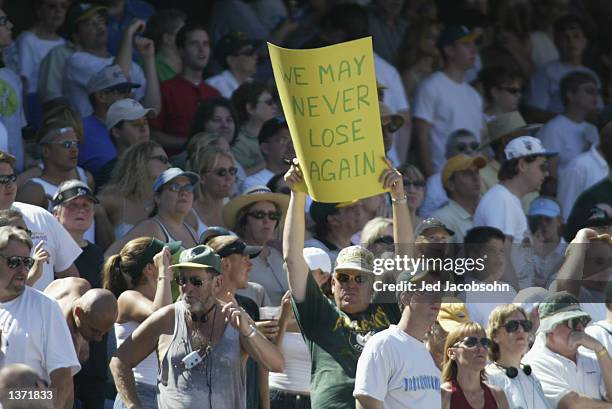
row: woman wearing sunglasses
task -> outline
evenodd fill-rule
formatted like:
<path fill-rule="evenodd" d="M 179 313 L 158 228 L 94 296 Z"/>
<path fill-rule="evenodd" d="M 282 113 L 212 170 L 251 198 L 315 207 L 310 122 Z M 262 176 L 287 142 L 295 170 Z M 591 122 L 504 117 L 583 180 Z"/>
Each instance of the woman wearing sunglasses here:
<path fill-rule="evenodd" d="M 112 244 L 105 253 L 106 257 L 116 253 L 130 240 L 144 236 L 154 237 L 165 243 L 180 241 L 185 248 L 190 248 L 197 245 L 198 239 L 192 227 L 185 220 L 192 210 L 195 189 L 200 179 L 196 173 L 183 171 L 179 168 L 170 168 L 161 173 L 152 184 L 154 207 L 148 218 L 141 221 L 121 239 Z"/>
<path fill-rule="evenodd" d="M 142 237 L 129 241 L 119 253 L 108 258 L 103 269 L 103 277 L 104 287 L 112 292 L 117 297 L 119 310 L 117 321 L 114 325 L 117 347 L 121 345 L 143 321 L 155 311 L 164 306 L 172 303 L 171 283 L 173 275 L 168 267 L 170 263 L 171 251 L 169 247 L 165 247 L 162 241 L 150 237 Z M 152 353 L 133 369 L 134 376 L 136 380 L 136 390 L 143 409 L 156 409 L 158 362 L 156 354 Z M 121 395 L 117 394 L 114 405 L 115 409 L 125 409 Z M 177 247 L 173 246 L 172 250 L 177 251 Z"/>
<path fill-rule="evenodd" d="M 167 156 L 161 145 L 153 141 L 139 143 L 129 148 L 120 158 L 114 168 L 109 182 L 97 196 L 113 228 L 114 238 L 109 242 L 95 242 L 103 249 L 108 248 L 113 241 L 121 239 L 140 221 L 150 212 L 150 206 L 153 199 L 153 193 L 150 187 L 158 176 L 170 167 Z"/>
<path fill-rule="evenodd" d="M 420 170 L 415 166 L 408 163 L 406 163 L 398 169 L 402 175 L 404 187 L 406 194 L 408 207 L 410 211 L 412 226 L 418 226 L 423 219 L 417 212 L 423 203 L 425 196 L 425 190 L 426 182 L 424 177 Z"/>
<path fill-rule="evenodd" d="M 492 341 L 488 338 L 484 330 L 478 323 L 468 322 L 453 330 L 448 335 L 445 346 L 444 366 L 442 372 L 442 409 L 510 409 L 504 391 L 495 386 L 490 386 L 485 383 L 486 378 L 485 369 L 489 349 L 492 345 Z"/>
<path fill-rule="evenodd" d="M 259 256 L 251 260 L 252 264 L 249 280 L 261 284 L 265 289 L 273 305 L 280 305 L 282 297 L 288 289 L 287 276 L 283 268 L 283 257 L 278 248 L 270 245 L 273 240 L 278 239 L 279 227 L 288 207 L 289 197 L 283 194 L 273 193 L 266 186 L 253 186 L 242 195 L 235 198 L 226 205 L 223 210 L 223 218 L 226 226 L 235 232 L 249 245 L 264 246 Z"/>
<path fill-rule="evenodd" d="M 488 382 L 503 389 L 508 397 L 510 408 L 537 409 L 554 409 L 545 396 L 540 383 L 533 373 L 530 366 L 521 364 L 522 357 L 529 349 L 529 336 L 534 326 L 523 309 L 513 304 L 506 304 L 493 309 L 489 318 L 488 333 L 493 342 L 489 352 L 490 358 L 493 362 L 487 366 L 486 370 Z"/>

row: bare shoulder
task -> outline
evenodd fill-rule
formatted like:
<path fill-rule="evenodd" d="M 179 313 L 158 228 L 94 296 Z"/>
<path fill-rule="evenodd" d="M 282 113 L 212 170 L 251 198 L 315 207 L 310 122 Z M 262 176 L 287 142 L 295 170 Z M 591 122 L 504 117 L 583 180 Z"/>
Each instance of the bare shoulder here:
<path fill-rule="evenodd" d="M 78 277 L 67 277 L 65 278 L 57 279 L 47 286 L 44 292 L 49 295 L 55 298 L 58 298 L 64 295 L 72 293 L 79 294 L 83 294 L 92 288 L 91 287 L 90 283 L 85 279 Z"/>

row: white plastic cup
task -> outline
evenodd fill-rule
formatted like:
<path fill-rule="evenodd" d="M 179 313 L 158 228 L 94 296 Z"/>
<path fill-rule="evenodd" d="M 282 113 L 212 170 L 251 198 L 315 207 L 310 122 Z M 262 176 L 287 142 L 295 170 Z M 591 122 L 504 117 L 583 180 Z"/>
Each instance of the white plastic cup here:
<path fill-rule="evenodd" d="M 270 320 L 277 319 L 280 317 L 281 311 L 281 306 L 264 306 L 266 307 L 261 307 L 259 308 L 260 320 Z"/>

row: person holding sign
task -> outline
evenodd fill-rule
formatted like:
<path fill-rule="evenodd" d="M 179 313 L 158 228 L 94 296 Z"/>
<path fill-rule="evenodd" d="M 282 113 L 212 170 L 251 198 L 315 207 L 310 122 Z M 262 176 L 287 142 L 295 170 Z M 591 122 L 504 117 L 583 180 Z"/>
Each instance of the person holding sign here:
<path fill-rule="evenodd" d="M 311 353 L 313 373 L 311 383 L 311 404 L 314 409 L 355 409 L 353 393 L 358 358 L 366 343 L 373 335 L 399 320 L 399 311 L 396 304 L 372 304 L 374 276 L 373 271 L 374 258 L 371 252 L 360 246 L 352 246 L 342 249 L 338 255 L 332 280 L 332 287 L 335 303 L 328 299 L 321 291 L 311 274 L 303 255 L 305 226 L 304 213 L 306 194 L 302 189 L 303 173 L 296 159 L 284 179 L 291 190 L 291 197 L 284 230 L 283 245 L 284 256 L 296 317 Z M 392 167 L 390 162 L 385 158 L 387 168 L 382 170 L 379 179 L 383 189 L 390 192 L 393 204 L 394 243 L 414 243 L 413 231 L 400 172 Z"/>

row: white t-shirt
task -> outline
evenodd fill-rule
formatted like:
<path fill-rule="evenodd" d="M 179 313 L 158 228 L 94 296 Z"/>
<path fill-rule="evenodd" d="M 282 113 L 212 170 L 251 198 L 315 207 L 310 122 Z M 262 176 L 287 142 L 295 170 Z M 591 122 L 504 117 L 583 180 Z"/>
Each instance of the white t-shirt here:
<path fill-rule="evenodd" d="M 553 408 L 557 408 L 559 401 L 568 393 L 573 391 L 595 400 L 602 400 L 605 395 L 605 387 L 598 362 L 586 353 L 584 348 L 579 348 L 576 357 L 576 364 L 571 360 L 552 351 L 546 345 L 545 334 L 539 333 L 532 348 L 523 358 L 523 362 L 530 365 L 541 383 L 546 396 Z"/>
<path fill-rule="evenodd" d="M 424 218 L 431 217 L 435 211 L 439 209 L 449 201 L 448 195 L 444 189 L 442 182 L 442 175 L 440 171 L 427 178 L 424 201 L 418 211 L 419 215 Z"/>
<path fill-rule="evenodd" d="M 585 332 L 599 341 L 606 349 L 612 358 L 612 324 L 605 320 L 601 320 L 589 325 L 585 328 Z M 589 351 L 595 359 L 596 359 L 595 353 L 593 351 Z"/>
<path fill-rule="evenodd" d="M 275 174 L 271 171 L 265 168 L 252 175 L 247 177 L 245 181 L 244 188 L 245 190 L 250 188 L 254 186 L 265 186 Z"/>
<path fill-rule="evenodd" d="M 44 241 L 46 250 L 50 253 L 48 263 L 43 263 L 43 270 L 41 278 L 34 283 L 33 287 L 42 291 L 54 280 L 54 271 L 63 271 L 69 268 L 77 257 L 81 254 L 82 250 L 70 235 L 51 213 L 37 206 L 19 202 L 13 202 L 12 208 L 18 210 L 23 214 L 23 218 L 26 225 L 32 232 L 33 250 L 40 241 Z"/>
<path fill-rule="evenodd" d="M 559 59 L 559 53 L 554 43 L 547 33 L 541 31 L 534 31 L 529 33 L 530 39 L 532 43 L 532 49 L 531 58 L 535 65 L 539 68 L 551 62 Z"/>
<path fill-rule="evenodd" d="M 505 370 L 493 364 L 489 364 L 485 369 L 487 376 L 487 383 L 493 385 L 500 387 L 504 392 L 508 400 L 510 409 L 554 409 L 546 398 L 543 391 L 540 383 L 533 373 L 527 376 L 522 369 L 518 369 L 518 375 L 514 378 L 510 378 L 506 375 Z"/>
<path fill-rule="evenodd" d="M 479 141 L 482 127 L 483 129 L 483 105 L 482 98 L 475 89 L 466 82 L 457 83 L 452 80 L 442 71 L 438 71 L 423 80 L 416 89 L 413 117 L 423 120 L 431 124 L 430 138 L 429 143 L 435 172 L 440 172 L 445 161 L 446 143 L 450 134 L 457 129 L 466 129 L 474 134 Z"/>
<path fill-rule="evenodd" d="M 17 158 L 16 170 L 21 171 L 24 166 L 24 148 L 22 134 L 22 128 L 28 124 L 24 113 L 22 96 L 23 90 L 21 79 L 13 70 L 6 68 L 0 68 L 0 118 L 8 133 L 8 152 Z"/>
<path fill-rule="evenodd" d="M 70 368 L 72 375 L 76 374 L 81 368 L 74 348 L 72 338 L 65 319 L 57 302 L 39 291 L 27 286 L 19 297 L 7 302 L 0 302 L 0 328 L 2 332 L 0 366 L 18 363 L 26 364 L 47 381 L 50 381 L 50 376 L 53 371 L 60 368 Z"/>
<path fill-rule="evenodd" d="M 505 235 L 514 237 L 514 242 L 522 242 L 528 227 L 527 223 L 527 219 L 522 207 L 520 199 L 503 185 L 498 183 L 491 188 L 481 199 L 476 209 L 474 216 L 474 226 L 488 226 L 495 227 L 501 230 Z"/>
<path fill-rule="evenodd" d="M 559 172 L 564 171 L 569 162 L 578 155 L 588 150 L 590 146 L 599 144 L 599 135 L 597 129 L 591 124 L 585 121 L 579 123 L 574 121 L 561 113 L 545 124 L 536 135 L 542 142 L 545 148 L 549 151 L 559 153 Z"/>
<path fill-rule="evenodd" d="M 27 78 L 28 83 L 27 90 L 28 94 L 36 93 L 38 85 L 39 67 L 41 62 L 50 50 L 56 46 L 65 44 L 65 40 L 61 37 L 55 40 L 48 40 L 40 38 L 30 31 L 24 31 L 17 37 L 16 41 L 19 54 L 20 75 Z"/>
<path fill-rule="evenodd" d="M 292 332 L 286 332 L 283 338 L 281 349 L 285 362 L 285 368 L 283 373 L 269 372 L 269 386 L 272 388 L 295 393 L 310 393 L 311 373 L 311 359 L 308 347 L 301 334 Z"/>
<path fill-rule="evenodd" d="M 229 69 L 228 69 L 218 74 L 211 77 L 206 80 L 206 83 L 210 85 L 219 91 L 223 97 L 230 99 L 233 93 L 240 85 Z"/>
<path fill-rule="evenodd" d="M 557 192 L 557 197 L 561 204 L 562 214 L 566 221 L 569 217 L 572 208 L 576 200 L 581 193 L 604 178 L 608 177 L 609 171 L 608 164 L 598 151 L 596 146 L 592 146 L 588 151 L 581 154 L 576 157 L 568 163 L 563 172 L 559 172 L 559 180 Z"/>
<path fill-rule="evenodd" d="M 371 397 L 384 403 L 383 408 L 388 409 L 406 409 L 441 408 L 440 373 L 424 343 L 410 336 L 393 324 L 389 328 L 374 335 L 366 344 L 358 361 L 356 370 L 354 396 L 362 395 Z"/>
<path fill-rule="evenodd" d="M 71 107 L 83 118 L 92 114 L 93 109 L 89 101 L 87 90 L 87 83 L 94 75 L 105 67 L 113 64 L 115 57 L 113 56 L 102 58 L 87 52 L 76 52 L 68 58 L 66 63 L 63 81 L 63 93 L 70 103 Z M 145 94 L 146 80 L 143 72 L 138 64 L 132 63 L 130 69 L 130 75 L 128 80 L 142 86 L 133 90 L 133 98 L 136 100 L 141 100 Z"/>

